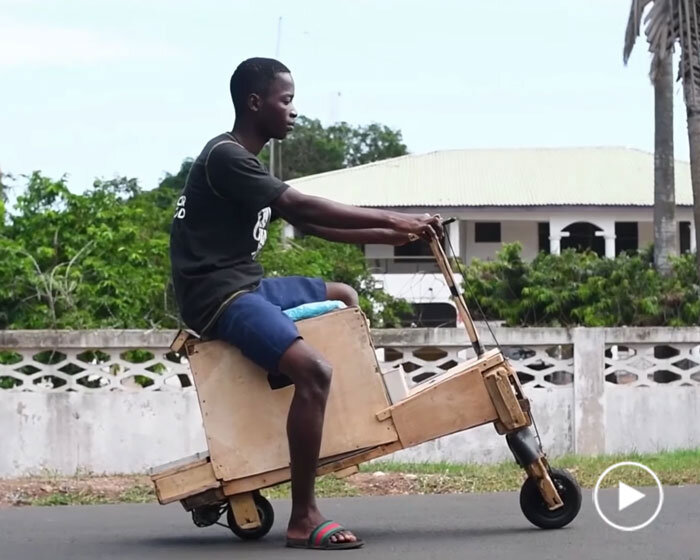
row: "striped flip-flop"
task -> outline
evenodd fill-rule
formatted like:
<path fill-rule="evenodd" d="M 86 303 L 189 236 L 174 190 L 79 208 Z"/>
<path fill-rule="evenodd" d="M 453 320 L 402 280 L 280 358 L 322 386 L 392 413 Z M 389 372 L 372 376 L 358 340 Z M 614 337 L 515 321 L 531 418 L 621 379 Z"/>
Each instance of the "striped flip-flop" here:
<path fill-rule="evenodd" d="M 360 539 L 353 541 L 333 542 L 330 540 L 333 535 L 343 531 L 348 531 L 343 526 L 335 522 L 329 520 L 318 525 L 311 533 L 307 539 L 287 538 L 286 546 L 293 548 L 316 549 L 324 550 L 360 548 L 365 543 Z"/>

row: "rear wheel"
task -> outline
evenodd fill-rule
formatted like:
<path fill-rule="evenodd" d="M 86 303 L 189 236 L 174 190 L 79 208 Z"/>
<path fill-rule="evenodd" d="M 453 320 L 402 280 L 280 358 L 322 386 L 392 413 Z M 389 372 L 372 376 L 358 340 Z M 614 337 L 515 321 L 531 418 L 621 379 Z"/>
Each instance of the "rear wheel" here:
<path fill-rule="evenodd" d="M 529 477 L 523 484 L 520 494 L 520 504 L 522 512 L 529 521 L 536 526 L 545 529 L 555 529 L 563 527 L 570 523 L 579 513 L 582 501 L 580 486 L 572 475 L 563 469 L 551 469 L 550 476 L 563 502 L 563 506 L 555 510 L 549 510 L 539 490 L 535 479 Z"/>
<path fill-rule="evenodd" d="M 227 510 L 227 521 L 230 529 L 235 535 L 244 540 L 253 540 L 261 538 L 269 532 L 274 522 L 274 511 L 271 503 L 263 496 L 256 492 L 253 497 L 259 517 L 262 525 L 254 529 L 243 529 L 237 524 L 231 507 L 229 506 Z"/>

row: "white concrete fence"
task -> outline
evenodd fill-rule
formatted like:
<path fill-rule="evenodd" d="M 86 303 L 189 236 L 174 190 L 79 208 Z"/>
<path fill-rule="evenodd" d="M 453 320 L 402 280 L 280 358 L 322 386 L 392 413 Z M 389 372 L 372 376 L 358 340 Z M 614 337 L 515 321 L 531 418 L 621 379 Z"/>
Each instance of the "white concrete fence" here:
<path fill-rule="evenodd" d="M 206 449 L 199 407 L 186 362 L 168 351 L 175 331 L 0 331 L 0 478 L 47 472 L 70 474 L 83 471 L 98 473 L 142 473 L 148 468 Z M 493 332 L 521 376 L 546 451 L 553 457 L 567 453 L 592 454 L 636 451 L 643 452 L 700 447 L 700 328 L 608 328 L 603 329 L 497 328 Z M 386 370 L 403 363 L 410 386 L 473 355 L 462 329 L 373 330 L 373 336 L 382 365 Z M 504 440 L 491 426 L 484 426 L 396 453 L 395 460 L 412 461 L 493 462 L 511 458 Z M 494 342 L 489 335 L 482 339 L 488 349 Z"/>

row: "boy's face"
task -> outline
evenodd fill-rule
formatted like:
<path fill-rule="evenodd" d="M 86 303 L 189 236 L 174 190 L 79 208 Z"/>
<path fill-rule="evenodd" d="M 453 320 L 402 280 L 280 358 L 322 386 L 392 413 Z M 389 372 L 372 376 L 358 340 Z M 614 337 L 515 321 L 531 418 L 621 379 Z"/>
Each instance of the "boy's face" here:
<path fill-rule="evenodd" d="M 292 101 L 294 97 L 294 83 L 290 73 L 278 73 L 271 84 L 269 90 L 260 107 L 259 114 L 260 121 L 264 128 L 264 132 L 271 138 L 280 139 L 284 139 L 293 128 L 297 113 Z"/>

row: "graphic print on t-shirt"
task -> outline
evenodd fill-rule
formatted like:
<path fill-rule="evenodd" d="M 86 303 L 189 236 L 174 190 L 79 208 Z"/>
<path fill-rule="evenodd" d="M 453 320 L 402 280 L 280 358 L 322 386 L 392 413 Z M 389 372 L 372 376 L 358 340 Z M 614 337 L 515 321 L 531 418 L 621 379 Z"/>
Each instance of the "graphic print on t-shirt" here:
<path fill-rule="evenodd" d="M 186 214 L 185 204 L 186 202 L 186 196 L 182 194 L 179 198 L 176 205 L 176 209 L 173 219 L 184 219 Z"/>
<path fill-rule="evenodd" d="M 258 212 L 257 221 L 253 233 L 253 237 L 258 243 L 257 249 L 251 254 L 252 258 L 255 259 L 265 245 L 267 237 L 267 228 L 271 215 L 271 209 L 267 207 L 262 209 Z"/>

